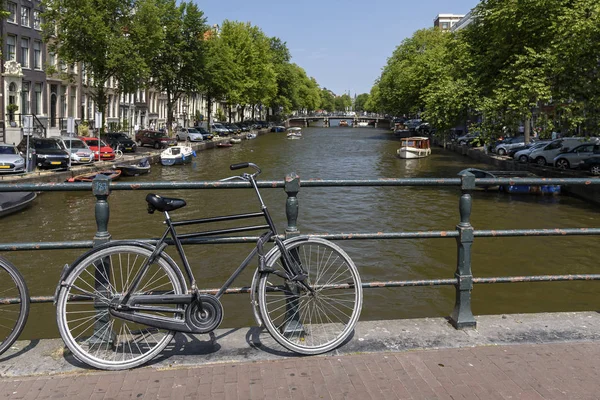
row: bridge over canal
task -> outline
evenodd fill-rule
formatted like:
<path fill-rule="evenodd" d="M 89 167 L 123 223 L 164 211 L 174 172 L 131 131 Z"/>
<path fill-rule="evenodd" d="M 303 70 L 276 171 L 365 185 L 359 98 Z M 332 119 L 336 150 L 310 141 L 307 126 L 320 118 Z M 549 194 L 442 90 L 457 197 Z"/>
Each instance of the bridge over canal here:
<path fill-rule="evenodd" d="M 345 116 L 342 115 L 338 116 L 295 116 L 288 119 L 284 122 L 286 127 L 299 126 L 308 127 L 314 124 L 313 126 L 326 127 L 330 127 L 331 125 L 330 120 L 345 120 L 348 122 L 348 126 L 359 127 L 366 126 L 362 123 L 367 123 L 367 126 L 371 126 L 375 128 L 380 128 L 389 129 L 393 128 L 393 119 L 389 117 L 377 116 L 362 116 L 358 115 L 354 116 Z"/>

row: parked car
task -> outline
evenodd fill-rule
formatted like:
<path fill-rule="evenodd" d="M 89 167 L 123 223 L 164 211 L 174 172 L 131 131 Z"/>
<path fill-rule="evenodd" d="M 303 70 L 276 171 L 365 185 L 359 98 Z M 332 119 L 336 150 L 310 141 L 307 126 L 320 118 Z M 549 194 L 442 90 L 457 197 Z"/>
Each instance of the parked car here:
<path fill-rule="evenodd" d="M 469 145 L 475 140 L 479 138 L 480 134 L 479 132 L 473 132 L 475 133 L 471 133 L 461 136 L 457 137 L 456 141 L 458 145 Z"/>
<path fill-rule="evenodd" d="M 49 138 L 29 137 L 29 155 L 37 167 L 43 169 L 51 169 L 68 168 L 69 164 L 69 153 L 61 148 L 60 141 L 55 138 Z M 27 155 L 27 137 L 24 137 L 17 147 L 22 156 Z"/>
<path fill-rule="evenodd" d="M 113 132 L 111 133 L 107 133 L 106 137 L 106 141 L 111 148 L 115 149 L 119 146 L 123 153 L 135 153 L 137 146 L 136 144 L 127 133 L 121 132 Z"/>
<path fill-rule="evenodd" d="M 16 146 L 9 144 L 0 144 L 0 173 L 20 173 L 25 172 L 25 158 L 20 155 L 18 150 Z"/>
<path fill-rule="evenodd" d="M 109 161 L 115 159 L 115 154 L 113 148 L 111 147 L 103 141 L 98 139 L 97 137 L 84 137 L 80 136 L 79 138 L 84 141 L 93 152 L 94 154 L 94 159 L 97 161 Z"/>
<path fill-rule="evenodd" d="M 203 141 L 204 139 L 202 134 L 197 129 L 193 128 L 187 128 L 181 127 L 177 130 L 176 135 L 176 140 L 179 141 L 184 141 L 188 142 L 197 141 Z"/>
<path fill-rule="evenodd" d="M 501 156 L 506 155 L 509 149 L 523 145 L 525 140 L 524 136 L 518 136 L 512 137 L 507 138 L 500 143 L 495 148 L 493 152 Z"/>
<path fill-rule="evenodd" d="M 170 138 L 166 133 L 158 131 L 148 130 L 139 130 L 136 136 L 136 140 L 138 147 L 146 146 L 147 145 L 158 149 L 176 145 L 178 141 L 174 138 Z"/>
<path fill-rule="evenodd" d="M 61 147 L 65 150 L 70 153 L 71 159 L 71 164 L 83 164 L 92 163 L 94 160 L 94 153 L 85 142 L 77 137 L 65 136 L 57 138 L 59 140 Z"/>
<path fill-rule="evenodd" d="M 529 162 L 534 162 L 540 166 L 544 166 L 553 163 L 553 159 L 561 152 L 564 152 L 582 143 L 586 138 L 569 137 L 567 138 L 560 138 L 552 141 L 544 146 L 533 151 L 529 155 Z"/>
<path fill-rule="evenodd" d="M 205 140 L 212 140 L 213 138 L 213 134 L 209 132 L 204 128 L 200 126 L 197 126 L 193 128 L 196 129 L 202 136 L 204 141 Z"/>
<path fill-rule="evenodd" d="M 579 163 L 578 167 L 583 170 L 588 171 L 593 175 L 598 176 L 600 175 L 600 156 L 594 156 L 584 160 Z"/>
<path fill-rule="evenodd" d="M 522 163 L 527 163 L 529 160 L 529 156 L 533 151 L 543 147 L 547 145 L 550 141 L 537 141 L 539 142 L 530 143 L 529 147 L 518 151 L 513 155 L 513 158 L 518 161 Z"/>
<path fill-rule="evenodd" d="M 585 160 L 585 159 L 600 155 L 600 146 L 595 142 L 579 145 L 566 152 L 560 153 L 554 158 L 553 163 L 556 168 L 563 169 L 578 168 L 580 162 Z"/>
<path fill-rule="evenodd" d="M 211 127 L 210 131 L 217 134 L 221 136 L 226 136 L 230 133 L 229 129 L 222 125 L 221 123 L 216 122 L 211 124 Z"/>

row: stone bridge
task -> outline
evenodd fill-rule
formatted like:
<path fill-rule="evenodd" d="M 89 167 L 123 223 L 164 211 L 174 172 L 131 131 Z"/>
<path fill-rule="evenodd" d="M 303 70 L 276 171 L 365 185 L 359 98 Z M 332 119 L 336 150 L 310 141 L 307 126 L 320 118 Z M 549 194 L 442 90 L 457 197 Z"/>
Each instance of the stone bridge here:
<path fill-rule="evenodd" d="M 391 117 L 375 116 L 363 116 L 359 115 L 353 116 L 318 116 L 295 116 L 288 118 L 285 122 L 285 127 L 300 126 L 304 127 L 315 126 L 330 127 L 330 120 L 345 120 L 348 122 L 348 126 L 357 127 L 362 127 L 367 126 L 376 128 L 393 129 L 393 121 Z"/>

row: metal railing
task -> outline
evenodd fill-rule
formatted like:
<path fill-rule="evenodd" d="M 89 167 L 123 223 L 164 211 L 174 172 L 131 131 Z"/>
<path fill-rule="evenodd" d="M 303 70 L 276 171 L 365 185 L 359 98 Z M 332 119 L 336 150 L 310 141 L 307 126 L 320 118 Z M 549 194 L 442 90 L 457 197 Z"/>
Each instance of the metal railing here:
<path fill-rule="evenodd" d="M 458 187 L 461 191 L 459 206 L 460 219 L 454 231 L 437 231 L 309 234 L 313 236 L 334 240 L 400 239 L 442 239 L 455 238 L 457 246 L 456 270 L 452 279 L 400 280 L 381 282 L 363 282 L 365 288 L 453 285 L 456 291 L 454 308 L 449 321 L 458 329 L 477 326 L 471 307 L 471 293 L 474 284 L 592 280 L 600 280 L 600 274 L 542 275 L 528 276 L 474 277 L 471 268 L 471 248 L 475 238 L 529 236 L 571 236 L 600 235 L 600 228 L 525 229 L 511 230 L 475 230 L 470 222 L 472 203 L 471 192 L 478 188 L 499 185 L 580 185 L 593 186 L 600 185 L 600 179 L 576 178 L 477 178 L 469 172 L 464 172 L 457 178 L 421 178 L 358 180 L 301 180 L 296 174 L 290 174 L 282 181 L 258 181 L 258 187 L 265 189 L 284 189 L 287 195 L 286 206 L 287 225 L 284 236 L 298 236 L 297 222 L 299 202 L 297 197 L 301 187 L 366 187 L 397 186 Z M 90 183 L 32 183 L 0 184 L 0 192 L 25 191 L 80 191 L 91 190 L 96 198 L 95 214 L 97 230 L 94 240 L 82 241 L 37 242 L 8 243 L 0 244 L 0 251 L 19 251 L 90 248 L 111 238 L 108 228 L 109 205 L 108 200 L 111 190 L 170 190 L 174 189 L 211 190 L 251 188 L 248 182 L 197 181 L 193 182 L 148 182 L 112 183 L 106 176 L 100 175 Z M 258 236 L 199 238 L 181 240 L 185 244 L 247 243 L 258 240 Z M 33 296 L 31 302 L 52 302 L 53 296 Z M 229 288 L 228 293 L 248 293 L 250 288 Z M 142 239 L 141 241 L 152 243 L 157 240 Z M 210 294 L 217 289 L 205 289 Z"/>

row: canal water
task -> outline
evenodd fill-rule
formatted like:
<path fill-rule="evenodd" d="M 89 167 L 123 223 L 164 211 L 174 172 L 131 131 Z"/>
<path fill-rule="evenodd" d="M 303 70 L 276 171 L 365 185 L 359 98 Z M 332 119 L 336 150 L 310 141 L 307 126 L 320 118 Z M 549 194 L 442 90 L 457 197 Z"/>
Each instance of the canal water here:
<path fill-rule="evenodd" d="M 431 177 L 456 177 L 458 172 L 467 167 L 489 168 L 460 155 L 435 147 L 431 156 L 420 160 L 401 160 L 395 155 L 400 142 L 389 131 L 371 128 L 305 128 L 301 140 L 287 140 L 284 133 L 270 133 L 228 148 L 218 148 L 199 152 L 192 165 L 168 167 L 154 166 L 149 176 L 128 179 L 132 181 L 173 181 L 218 180 L 234 174 L 227 168 L 231 163 L 254 162 L 262 168 L 261 180 L 281 180 L 292 171 L 304 179 L 365 179 Z M 300 207 L 298 226 L 302 233 L 404 232 L 454 229 L 459 220 L 459 188 L 401 187 L 301 188 L 298 196 Z M 561 237 L 477 238 L 473 244 L 472 269 L 475 277 L 597 273 L 597 237 Z M 342 241 L 336 242 L 349 253 L 358 267 L 364 281 L 452 278 L 456 268 L 456 240 L 434 239 Z M 584 228 L 600 226 L 600 212 L 590 204 L 568 196 L 541 197 L 476 191 L 473 202 L 472 223 L 475 229 Z M 90 240 L 96 231 L 94 215 L 95 199 L 90 192 L 41 193 L 31 208 L 1 219 L 5 242 Z M 473 291 L 473 313 L 480 314 L 590 310 L 597 308 L 597 284 L 593 282 L 561 282 L 476 285 Z M 362 320 L 449 316 L 454 306 L 454 287 L 436 287 L 366 289 Z M 156 238 L 163 232 L 161 214 L 147 215 L 144 198 L 148 191 L 115 191 L 109 196 L 110 214 L 109 230 L 113 239 Z M 161 195 L 185 198 L 188 206 L 171 214 L 174 219 L 196 218 L 259 210 L 251 189 L 211 190 L 158 191 Z M 186 245 L 186 251 L 202 288 L 218 288 L 252 248 L 250 244 Z M 23 272 L 33 296 L 52 296 L 62 265 L 72 262 L 83 250 L 4 252 Z M 58 337 L 54 307 L 50 304 L 34 304 L 22 338 Z M 225 317 L 222 328 L 253 325 L 248 294 L 224 296 Z M 263 196 L 281 231 L 285 228 L 285 192 L 281 189 L 264 189 Z M 252 272 L 249 268 L 233 286 L 249 286 Z"/>

